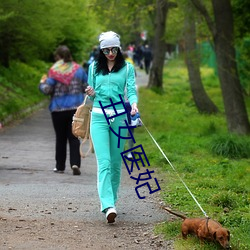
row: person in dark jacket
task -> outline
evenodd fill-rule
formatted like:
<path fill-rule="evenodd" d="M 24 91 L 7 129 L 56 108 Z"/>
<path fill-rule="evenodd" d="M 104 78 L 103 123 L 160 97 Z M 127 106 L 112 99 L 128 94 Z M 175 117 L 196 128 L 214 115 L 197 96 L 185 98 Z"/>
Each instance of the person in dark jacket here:
<path fill-rule="evenodd" d="M 150 73 L 149 72 L 150 67 L 153 56 L 152 57 L 152 52 L 148 45 L 146 43 L 145 48 L 143 53 L 144 61 L 144 65 L 146 74 Z"/>

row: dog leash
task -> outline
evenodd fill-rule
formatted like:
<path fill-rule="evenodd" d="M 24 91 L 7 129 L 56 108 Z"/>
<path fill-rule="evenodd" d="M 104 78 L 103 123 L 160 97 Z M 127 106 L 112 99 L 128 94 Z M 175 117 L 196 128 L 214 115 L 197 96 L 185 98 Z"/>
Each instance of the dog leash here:
<path fill-rule="evenodd" d="M 139 119 L 152 139 L 154 143 L 155 143 L 158 148 L 169 164 L 176 173 L 179 178 L 189 193 L 200 209 L 205 216 L 205 217 L 209 218 L 209 217 L 203 209 L 197 200 L 188 187 L 180 176 L 175 168 L 163 151 L 152 135 L 149 131 L 145 125 L 142 121 L 140 117 Z"/>

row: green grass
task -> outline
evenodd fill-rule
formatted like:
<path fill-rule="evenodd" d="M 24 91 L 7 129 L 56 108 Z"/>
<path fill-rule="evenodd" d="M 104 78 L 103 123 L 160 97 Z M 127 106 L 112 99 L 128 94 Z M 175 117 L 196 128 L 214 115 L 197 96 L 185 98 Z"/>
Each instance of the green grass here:
<path fill-rule="evenodd" d="M 135 135 L 137 143 L 141 143 L 149 160 L 152 169 L 158 172 L 161 187 L 160 196 L 166 205 L 171 206 L 173 210 L 181 211 L 190 217 L 202 217 L 203 214 L 184 186 L 180 179 L 184 181 L 202 207 L 211 218 L 218 221 L 231 231 L 231 241 L 232 249 L 242 250 L 250 249 L 250 218 L 249 209 L 250 199 L 249 195 L 250 181 L 250 145 L 250 137 L 244 136 L 231 135 L 227 131 L 226 119 L 224 115 L 224 109 L 218 79 L 210 68 L 201 68 L 203 83 L 208 94 L 221 112 L 216 115 L 203 115 L 198 112 L 194 104 L 189 86 L 187 72 L 183 62 L 179 60 L 175 60 L 168 63 L 164 71 L 164 92 L 160 94 L 144 87 L 139 90 L 139 108 L 143 122 L 156 140 L 173 166 L 174 171 L 143 127 L 136 129 Z M 166 239 L 175 239 L 175 248 L 179 250 L 184 249 L 220 249 L 213 243 L 208 243 L 201 248 L 199 241 L 193 237 L 187 242 L 179 238 L 181 220 L 177 219 L 172 222 L 163 223 L 156 226 L 155 232 L 164 235 Z M 249 113 L 250 101 L 246 100 Z"/>
<path fill-rule="evenodd" d="M 11 115 L 16 118 L 20 117 L 21 111 L 30 108 L 39 103 L 46 98 L 39 92 L 38 87 L 39 82 L 42 74 L 46 73 L 48 69 L 48 65 L 42 62 L 36 61 L 29 65 L 19 62 L 12 62 L 9 69 L 3 68 L 5 67 L 0 67 L 0 122 L 2 123 Z"/>

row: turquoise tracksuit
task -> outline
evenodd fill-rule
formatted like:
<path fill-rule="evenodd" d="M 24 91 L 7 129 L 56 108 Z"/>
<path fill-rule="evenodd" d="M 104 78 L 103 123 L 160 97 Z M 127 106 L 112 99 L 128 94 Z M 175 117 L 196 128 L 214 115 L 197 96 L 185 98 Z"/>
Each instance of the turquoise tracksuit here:
<path fill-rule="evenodd" d="M 124 91 L 126 87 L 127 97 L 130 103 L 137 103 L 137 97 L 135 81 L 135 73 L 133 65 L 129 63 L 117 72 L 112 72 L 107 75 L 95 74 L 94 63 L 92 63 L 89 68 L 88 79 L 88 84 L 95 89 L 96 96 L 93 100 L 93 110 L 91 116 L 90 132 L 94 147 L 97 163 L 97 187 L 101 205 L 101 211 L 105 211 L 106 208 L 115 207 L 117 199 L 118 191 L 120 185 L 121 173 L 121 161 L 122 159 L 120 153 L 124 151 L 125 139 L 120 139 L 120 146 L 118 149 L 118 137 L 110 130 L 110 126 L 119 135 L 119 126 L 125 126 L 125 121 L 128 115 L 124 114 L 115 117 L 112 122 L 111 120 L 109 125 L 100 107 L 99 100 L 103 106 L 111 105 L 110 98 L 111 98 L 114 104 L 121 101 L 119 95 L 121 95 L 124 102 Z M 120 129 L 120 135 L 124 137 L 127 136 L 127 129 Z M 124 109 L 122 104 L 115 105 L 116 110 L 123 111 Z M 110 107 L 108 111 L 113 110 Z"/>

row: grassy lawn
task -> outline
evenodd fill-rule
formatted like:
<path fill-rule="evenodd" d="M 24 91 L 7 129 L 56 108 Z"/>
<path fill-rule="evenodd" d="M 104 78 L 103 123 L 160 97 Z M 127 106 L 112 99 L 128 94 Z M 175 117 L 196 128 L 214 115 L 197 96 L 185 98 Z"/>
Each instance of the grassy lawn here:
<path fill-rule="evenodd" d="M 38 87 L 39 82 L 41 78 L 42 74 L 46 73 L 48 69 L 48 65 L 42 62 L 38 61 L 34 62 L 29 65 L 19 62 L 12 61 L 9 69 L 3 68 L 5 67 L 0 67 L 0 122 L 4 122 L 6 118 L 11 115 L 16 118 L 22 117 L 21 112 L 27 109 L 33 108 L 35 104 L 39 104 L 43 99 L 44 101 L 46 97 L 39 92 Z"/>
<path fill-rule="evenodd" d="M 218 106 L 220 113 L 216 115 L 203 115 L 198 113 L 193 101 L 189 86 L 186 68 L 181 60 L 173 60 L 168 63 L 164 70 L 164 94 L 144 88 L 139 89 L 139 107 L 142 120 L 172 164 L 171 166 L 154 143 L 143 126 L 135 130 L 135 138 L 137 143 L 142 144 L 152 169 L 158 172 L 161 191 L 160 195 L 164 203 L 176 211 L 180 211 L 190 217 L 203 217 L 203 214 L 181 181 L 184 181 L 208 216 L 218 221 L 231 232 L 231 240 L 232 249 L 250 249 L 250 218 L 249 207 L 250 199 L 249 195 L 250 181 L 250 137 L 242 137 L 228 134 L 221 93 L 218 80 L 211 69 L 203 67 L 201 71 L 204 86 L 212 101 Z M 206 244 L 202 247 L 196 238 L 192 237 L 186 242 L 180 238 L 180 231 L 181 219 L 176 217 L 175 221 L 158 224 L 155 229 L 156 233 L 164 235 L 166 239 L 175 239 L 175 248 L 179 250 L 186 249 L 220 249 L 214 244 Z M 247 106 L 250 109 L 250 101 L 248 97 Z"/>

